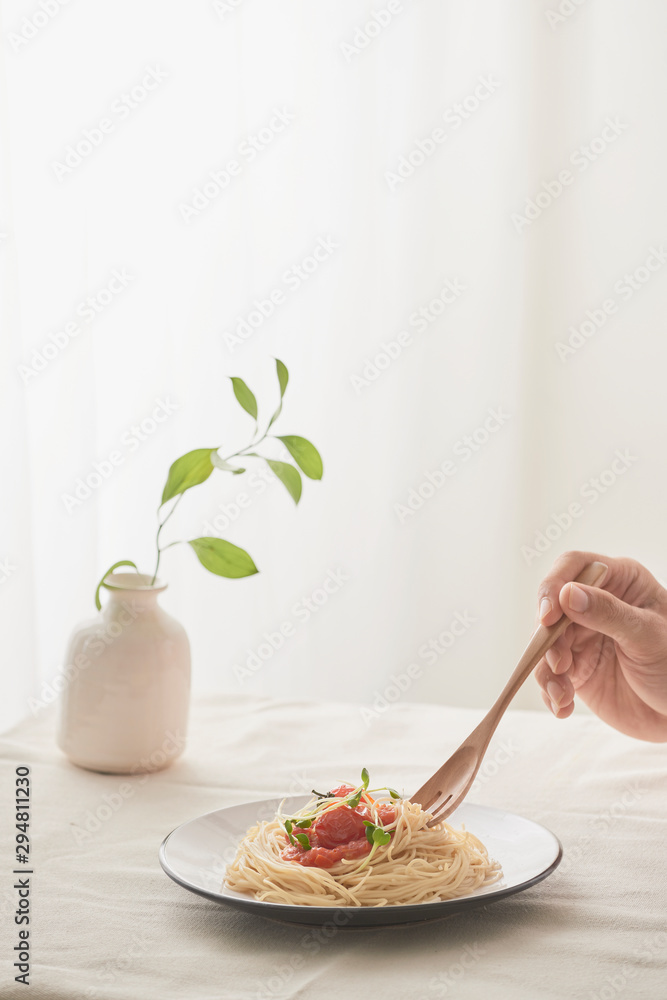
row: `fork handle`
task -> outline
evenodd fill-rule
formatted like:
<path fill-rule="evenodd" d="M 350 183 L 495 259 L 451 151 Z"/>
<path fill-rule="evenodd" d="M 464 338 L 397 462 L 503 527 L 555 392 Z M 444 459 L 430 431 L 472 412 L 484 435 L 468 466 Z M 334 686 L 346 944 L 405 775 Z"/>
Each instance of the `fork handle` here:
<path fill-rule="evenodd" d="M 487 744 L 504 713 L 517 692 L 546 652 L 566 630 L 572 621 L 564 613 L 559 621 L 550 626 L 538 625 L 531 637 L 515 669 L 503 690 L 487 715 L 477 728 L 480 730 L 489 726 Z M 600 562 L 592 562 L 586 566 L 573 582 L 595 587 L 601 583 L 607 571 L 607 566 Z"/>

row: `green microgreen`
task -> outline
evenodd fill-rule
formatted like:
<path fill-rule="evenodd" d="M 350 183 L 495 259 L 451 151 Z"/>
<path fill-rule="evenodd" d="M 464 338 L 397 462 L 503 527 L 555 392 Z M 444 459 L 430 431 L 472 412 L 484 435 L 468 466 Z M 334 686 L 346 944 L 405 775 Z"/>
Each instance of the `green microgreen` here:
<path fill-rule="evenodd" d="M 293 825 L 291 821 L 288 819 L 284 821 L 284 826 L 288 836 L 289 841 L 291 845 L 295 846 L 296 842 L 294 836 L 292 835 Z"/>
<path fill-rule="evenodd" d="M 344 800 L 347 805 L 352 809 L 356 809 L 360 803 L 361 797 L 365 789 L 363 785 L 357 788 L 351 796 Z"/>
<path fill-rule="evenodd" d="M 366 837 L 370 844 L 379 846 L 388 844 L 391 840 L 391 832 L 385 831 L 383 827 L 376 824 L 370 821 L 365 820 L 364 824 L 366 828 Z"/>
<path fill-rule="evenodd" d="M 301 833 L 303 834 L 295 834 L 296 839 L 302 847 L 306 850 L 310 850 L 311 848 L 310 841 L 308 835 Z"/>
<path fill-rule="evenodd" d="M 368 789 L 369 781 L 369 775 L 368 770 L 364 767 L 361 772 L 361 777 L 363 784 L 365 790 Z"/>

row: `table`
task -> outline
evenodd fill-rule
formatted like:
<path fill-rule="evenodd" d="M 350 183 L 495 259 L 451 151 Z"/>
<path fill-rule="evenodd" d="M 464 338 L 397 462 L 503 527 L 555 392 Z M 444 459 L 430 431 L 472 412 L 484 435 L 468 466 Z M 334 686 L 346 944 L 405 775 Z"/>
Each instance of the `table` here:
<path fill-rule="evenodd" d="M 566 857 L 554 875 L 520 895 L 447 919 L 400 928 L 326 930 L 275 923 L 200 899 L 171 882 L 158 865 L 157 850 L 164 836 L 181 822 L 214 809 L 252 799 L 311 790 L 369 768 L 372 780 L 412 791 L 478 722 L 481 711 L 402 703 L 373 714 L 349 704 L 320 704 L 239 696 L 213 696 L 193 704 L 187 751 L 170 768 L 149 776 L 100 775 L 69 765 L 54 745 L 55 714 L 48 708 L 0 738 L 2 785 L 3 882 L 0 888 L 2 932 L 0 996 L 59 1000 L 186 1000 L 376 997 L 385 1000 L 454 998 L 614 1000 L 617 996 L 663 1000 L 667 995 L 666 808 L 667 746 L 633 741 L 585 715 L 559 722 L 544 712 L 509 712 L 501 722 L 470 799 L 515 811 L 545 824 L 562 839 Z M 12 865 L 15 766 L 31 767 L 31 990 L 14 982 L 13 947 L 18 943 Z"/>

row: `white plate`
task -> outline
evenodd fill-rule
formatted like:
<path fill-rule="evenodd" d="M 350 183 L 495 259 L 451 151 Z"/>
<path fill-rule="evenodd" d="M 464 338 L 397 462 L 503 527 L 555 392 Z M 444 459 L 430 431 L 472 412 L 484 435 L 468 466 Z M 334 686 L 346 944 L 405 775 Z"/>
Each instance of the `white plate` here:
<path fill-rule="evenodd" d="M 245 910 L 271 919 L 310 924 L 334 923 L 339 926 L 352 926 L 407 923 L 445 916 L 475 906 L 483 905 L 528 888 L 546 877 L 555 870 L 562 857 L 562 847 L 555 835 L 541 825 L 517 815 L 494 808 L 463 803 L 446 821 L 456 828 L 463 825 L 480 839 L 493 859 L 501 863 L 504 878 L 493 885 L 453 900 L 399 906 L 347 907 L 300 906 L 260 901 L 227 888 L 223 883 L 226 864 L 234 858 L 239 843 L 249 828 L 261 819 L 272 820 L 282 800 L 272 799 L 243 804 L 219 810 L 184 823 L 167 836 L 160 847 L 159 857 L 163 870 L 179 885 L 212 901 Z M 287 812 L 295 812 L 306 804 L 308 796 L 286 798 Z"/>

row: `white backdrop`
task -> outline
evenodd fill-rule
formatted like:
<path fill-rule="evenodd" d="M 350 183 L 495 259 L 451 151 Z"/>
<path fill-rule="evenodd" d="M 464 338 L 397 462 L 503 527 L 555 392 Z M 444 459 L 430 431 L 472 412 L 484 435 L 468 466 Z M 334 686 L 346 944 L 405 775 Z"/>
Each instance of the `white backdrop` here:
<path fill-rule="evenodd" d="M 228 375 L 244 376 L 268 416 L 277 400 L 272 356 L 282 357 L 292 374 L 279 429 L 311 437 L 325 458 L 322 483 L 306 482 L 298 509 L 280 484 L 215 476 L 183 499 L 170 538 L 197 536 L 217 516 L 221 535 L 251 551 L 262 573 L 236 582 L 210 576 L 183 547 L 164 555 L 165 604 L 191 635 L 195 690 L 257 691 L 289 698 L 342 698 L 370 706 L 413 662 L 409 699 L 486 707 L 512 669 L 533 625 L 536 585 L 560 550 L 579 547 L 642 558 L 657 575 L 666 576 L 664 391 L 667 222 L 664 189 L 667 8 L 660 1 L 428 0 L 284 2 L 229 0 L 215 2 L 2 0 L 0 266 L 2 270 L 2 474 L 0 556 L 4 723 L 27 711 L 28 696 L 47 697 L 73 626 L 92 612 L 96 580 L 115 559 L 130 558 L 152 571 L 156 505 L 171 461 L 192 447 L 244 445 L 252 424 L 233 401 Z M 73 508 L 62 499 L 116 450 L 122 461 L 88 498 Z M 286 621 L 296 633 L 244 680 L 237 669 Z M 229 335 L 276 291 L 283 298 L 240 344 Z M 242 493 L 249 505 L 224 527 L 224 509 Z M 149 420 L 160 400 L 173 412 L 159 425 Z M 331 573 L 340 582 L 324 603 L 320 589 Z M 516 703 L 541 705 L 531 684 Z"/>

